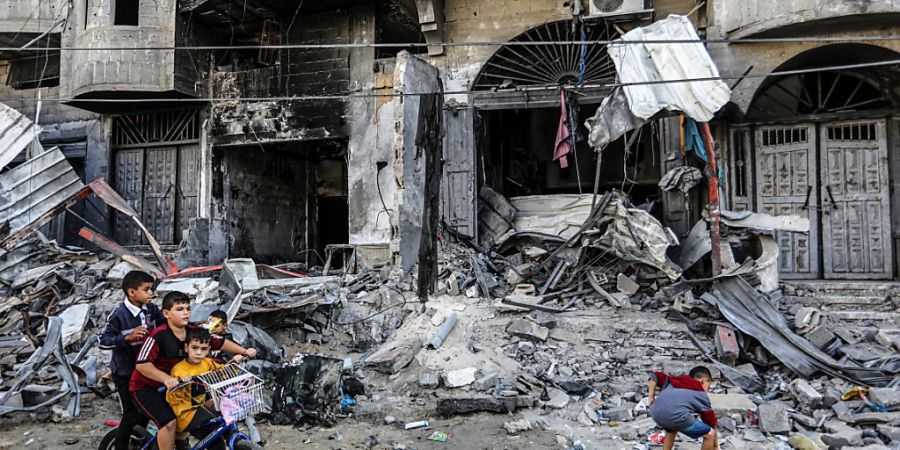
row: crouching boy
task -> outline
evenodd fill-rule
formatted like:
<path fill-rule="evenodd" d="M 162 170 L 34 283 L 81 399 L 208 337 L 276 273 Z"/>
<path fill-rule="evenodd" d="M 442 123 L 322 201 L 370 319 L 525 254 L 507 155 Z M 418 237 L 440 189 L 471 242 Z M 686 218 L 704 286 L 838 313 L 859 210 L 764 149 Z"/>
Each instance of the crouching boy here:
<path fill-rule="evenodd" d="M 158 428 L 157 441 L 159 450 L 173 450 L 175 441 L 176 425 L 176 417 L 164 394 L 157 391 L 162 385 L 169 389 L 176 388 L 180 381 L 170 375 L 172 368 L 186 358 L 186 346 L 187 330 L 195 326 L 189 324 L 190 310 L 190 299 L 185 293 L 175 291 L 165 295 L 162 304 L 162 312 L 167 322 L 151 331 L 144 342 L 136 358 L 136 369 L 131 378 L 129 388 L 139 409 L 144 414 L 156 423 Z M 253 358 L 256 354 L 255 349 L 245 349 L 231 341 L 220 337 L 210 337 L 209 344 L 211 349 L 220 349 L 226 353 Z"/>
<path fill-rule="evenodd" d="M 650 414 L 657 425 L 665 430 L 664 450 L 672 450 L 678 431 L 692 439 L 703 438 L 701 450 L 719 450 L 716 430 L 717 420 L 706 391 L 711 385 L 711 372 L 705 367 L 699 366 L 692 369 L 688 376 L 670 376 L 662 372 L 654 372 L 649 379 L 649 392 Z M 699 415 L 700 419 L 694 418 L 695 414 Z"/>

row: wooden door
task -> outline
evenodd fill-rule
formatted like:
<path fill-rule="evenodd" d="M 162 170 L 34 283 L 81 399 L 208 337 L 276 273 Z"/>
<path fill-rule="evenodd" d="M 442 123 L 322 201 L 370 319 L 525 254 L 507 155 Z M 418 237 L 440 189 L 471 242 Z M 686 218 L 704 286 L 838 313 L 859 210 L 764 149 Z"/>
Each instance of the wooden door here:
<path fill-rule="evenodd" d="M 169 244 L 174 243 L 175 203 L 178 188 L 176 183 L 177 153 L 176 147 L 155 147 L 146 149 L 146 171 L 144 187 L 144 199 L 142 221 L 151 233 L 160 243 Z"/>
<path fill-rule="evenodd" d="M 779 266 L 781 277 L 798 279 L 819 278 L 818 243 L 818 216 L 816 212 L 817 198 L 815 130 L 813 123 L 787 126 L 771 126 L 761 127 L 756 130 L 757 205 L 759 212 L 774 215 L 786 215 L 793 214 L 808 217 L 810 221 L 810 232 L 806 234 L 800 233 L 778 232 L 776 237 L 780 248 Z"/>
<path fill-rule="evenodd" d="M 115 187 L 118 192 L 135 211 L 139 212 L 143 210 L 144 172 L 144 149 L 131 149 L 115 151 Z M 115 240 L 122 245 L 138 245 L 142 243 L 142 235 L 140 230 L 131 219 L 120 214 L 115 214 L 114 227 Z"/>
<path fill-rule="evenodd" d="M 822 124 L 820 131 L 822 195 L 823 246 L 824 278 L 849 279 L 889 279 L 893 276 L 887 147 L 886 126 L 883 120 L 876 121 L 836 122 Z"/>

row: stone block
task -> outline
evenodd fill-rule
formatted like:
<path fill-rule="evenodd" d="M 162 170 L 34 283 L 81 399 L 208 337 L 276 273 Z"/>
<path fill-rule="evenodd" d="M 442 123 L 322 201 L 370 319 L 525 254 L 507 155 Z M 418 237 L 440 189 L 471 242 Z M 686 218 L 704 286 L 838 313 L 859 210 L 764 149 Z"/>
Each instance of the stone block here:
<path fill-rule="evenodd" d="M 534 311 L 528 315 L 529 319 L 530 319 L 541 327 L 545 327 L 549 329 L 554 329 L 557 325 L 557 321 L 555 315 L 547 312 L 541 311 Z"/>
<path fill-rule="evenodd" d="M 723 417 L 736 414 L 746 419 L 748 411 L 757 412 L 757 405 L 751 400 L 749 396 L 742 394 L 709 394 L 712 407 L 718 417 Z"/>
<path fill-rule="evenodd" d="M 408 365 L 422 347 L 422 341 L 417 338 L 409 338 L 394 341 L 386 344 L 365 359 L 366 365 L 380 372 L 390 374 L 396 373 Z"/>
<path fill-rule="evenodd" d="M 900 332 L 883 330 L 879 330 L 874 337 L 877 342 L 882 345 L 889 348 L 893 348 L 899 352 L 900 352 Z"/>
<path fill-rule="evenodd" d="M 620 422 L 632 419 L 633 418 L 631 408 L 624 406 L 620 407 L 616 407 L 608 409 L 602 410 L 597 411 L 603 418 L 612 422 Z"/>
<path fill-rule="evenodd" d="M 740 354 L 740 347 L 738 343 L 735 331 L 728 327 L 717 325 L 714 340 L 717 354 L 720 360 L 730 363 L 734 362 Z"/>
<path fill-rule="evenodd" d="M 570 400 L 569 395 L 565 392 L 559 389 L 552 388 L 548 390 L 549 400 L 544 404 L 548 407 L 556 409 L 560 409 L 565 408 L 568 404 Z"/>
<path fill-rule="evenodd" d="M 825 349 L 836 337 L 835 333 L 829 329 L 826 325 L 819 325 L 803 336 L 819 349 Z"/>
<path fill-rule="evenodd" d="M 437 372 L 433 372 L 430 371 L 419 374 L 419 385 L 423 387 L 432 389 L 437 388 L 440 384 L 440 374 Z"/>
<path fill-rule="evenodd" d="M 789 389 L 794 398 L 804 407 L 812 409 L 818 408 L 822 404 L 823 398 L 822 394 L 820 393 L 805 380 L 801 378 L 796 379 L 789 385 Z"/>
<path fill-rule="evenodd" d="M 786 407 L 783 403 L 775 402 L 771 402 L 760 405 L 757 412 L 759 423 L 759 427 L 761 431 L 773 434 L 787 433 L 791 430 L 791 426 Z"/>
<path fill-rule="evenodd" d="M 549 329 L 545 327 L 542 327 L 531 321 L 524 319 L 515 319 L 508 324 L 506 331 L 511 335 L 536 342 L 542 342 L 546 341 L 549 335 Z"/>
<path fill-rule="evenodd" d="M 494 389 L 496 385 L 500 378 L 497 373 L 491 373 L 482 377 L 475 381 L 474 388 L 479 391 L 486 391 L 490 389 Z"/>
<path fill-rule="evenodd" d="M 474 367 L 470 367 L 443 372 L 442 379 L 444 386 L 451 388 L 457 388 L 469 385 L 475 382 L 478 373 L 478 369 Z"/>
<path fill-rule="evenodd" d="M 900 389 L 894 388 L 874 388 L 869 391 L 868 398 L 872 401 L 883 405 L 892 410 L 900 409 Z"/>

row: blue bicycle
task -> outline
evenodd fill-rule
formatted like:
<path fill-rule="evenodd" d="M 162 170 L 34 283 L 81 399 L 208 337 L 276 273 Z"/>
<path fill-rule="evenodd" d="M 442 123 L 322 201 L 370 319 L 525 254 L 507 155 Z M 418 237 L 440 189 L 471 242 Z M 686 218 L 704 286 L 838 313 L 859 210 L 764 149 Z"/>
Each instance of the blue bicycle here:
<path fill-rule="evenodd" d="M 244 419 L 252 419 L 252 415 L 259 412 L 264 408 L 262 380 L 237 364 L 228 364 L 218 369 L 195 377 L 189 381 L 181 384 L 174 389 L 179 389 L 191 384 L 197 384 L 205 388 L 216 410 L 221 411 L 221 416 L 213 417 L 203 427 L 214 429 L 190 449 L 192 450 L 205 450 L 220 439 L 224 439 L 228 450 L 262 450 L 248 435 L 239 430 L 237 423 Z M 130 450 L 153 450 L 157 448 L 155 430 L 136 426 L 132 433 Z M 112 429 L 101 441 L 99 450 L 114 450 L 117 429 Z M 164 392 L 166 388 L 162 386 L 159 391 Z"/>

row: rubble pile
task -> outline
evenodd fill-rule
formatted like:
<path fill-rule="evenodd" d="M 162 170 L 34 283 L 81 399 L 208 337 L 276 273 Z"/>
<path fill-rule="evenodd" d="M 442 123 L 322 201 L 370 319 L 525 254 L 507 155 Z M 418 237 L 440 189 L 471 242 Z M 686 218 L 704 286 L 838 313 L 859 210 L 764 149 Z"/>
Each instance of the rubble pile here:
<path fill-rule="evenodd" d="M 814 448 L 897 448 L 900 419 L 898 334 L 873 322 L 847 322 L 833 311 L 792 300 L 805 293 L 779 287 L 773 231 L 803 232 L 792 216 L 723 213 L 721 272 L 713 276 L 707 221 L 701 220 L 681 243 L 641 206 L 632 205 L 625 194 L 613 192 L 600 196 L 563 196 L 539 201 L 482 193 L 496 204 L 482 212 L 488 246 L 442 241 L 435 295 L 421 303 L 410 294 L 415 273 L 405 274 L 389 265 L 369 268 L 349 267 L 338 274 L 316 276 L 293 271 L 294 265 L 270 266 L 239 258 L 225 260 L 221 267 L 191 269 L 161 277 L 156 293 L 183 291 L 193 298 L 192 320 L 203 320 L 215 309 L 225 310 L 236 342 L 259 349 L 260 360 L 251 366 L 273 385 L 271 410 L 264 415 L 270 423 L 339 425 L 342 417 L 365 416 L 382 405 L 415 404 L 416 416 L 400 418 L 416 424 L 427 411 L 446 417 L 475 413 L 516 413 L 503 426 L 503 433 L 553 432 L 562 447 L 575 448 L 587 442 L 623 441 L 645 449 L 660 435 L 648 412 L 646 378 L 654 369 L 682 375 L 694 365 L 709 365 L 716 381 L 710 392 L 722 440 L 732 448 Z M 133 266 L 119 258 L 58 245 L 38 233 L 1 257 L 0 363 L 3 373 L 1 413 L 39 410 L 47 420 L 70 420 L 89 391 L 106 394 L 103 378 L 108 356 L 92 347 L 104 319 L 120 300 L 119 282 Z M 44 364 L 56 354 L 63 355 L 60 364 Z M 78 386 L 60 395 L 58 386 Z M 897 296 L 880 303 L 896 306 Z"/>
<path fill-rule="evenodd" d="M 59 421 L 77 415 L 79 394 L 71 382 L 76 375 L 85 389 L 99 387 L 99 378 L 108 363 L 108 356 L 94 348 L 97 336 L 108 315 L 121 299 L 118 283 L 132 266 L 111 257 L 102 257 L 82 249 L 63 246 L 45 238 L 41 233 L 36 233 L 0 256 L 0 369 L 2 376 L 0 411 L 37 410 L 36 406 L 53 403 L 64 397 L 70 397 L 68 408 L 44 408 L 45 417 Z M 56 365 L 44 364 L 53 353 L 57 359 Z M 60 385 L 67 387 L 57 396 Z"/>

